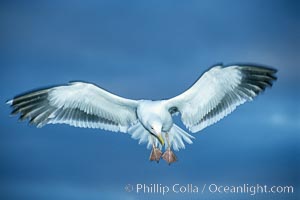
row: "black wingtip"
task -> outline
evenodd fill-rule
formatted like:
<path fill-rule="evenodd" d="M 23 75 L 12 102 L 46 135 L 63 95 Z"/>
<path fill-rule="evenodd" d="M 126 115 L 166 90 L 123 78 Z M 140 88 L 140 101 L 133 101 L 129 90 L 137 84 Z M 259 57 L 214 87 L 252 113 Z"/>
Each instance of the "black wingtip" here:
<path fill-rule="evenodd" d="M 232 63 L 228 64 L 225 66 L 224 67 L 234 66 L 247 67 L 254 68 L 258 68 L 266 70 L 272 73 L 277 73 L 278 70 L 275 68 L 271 66 L 263 64 L 254 63 L 248 62 L 249 63 L 245 62 L 240 62 L 236 63 Z"/>
<path fill-rule="evenodd" d="M 254 75 L 254 74 L 258 75 L 262 75 L 267 77 L 272 81 L 276 81 L 278 79 L 276 75 L 276 74 L 278 71 L 278 70 L 272 67 L 267 66 L 263 65 L 251 64 L 236 64 L 236 66 L 238 66 L 241 71 L 245 72 L 245 74 L 247 74 Z"/>

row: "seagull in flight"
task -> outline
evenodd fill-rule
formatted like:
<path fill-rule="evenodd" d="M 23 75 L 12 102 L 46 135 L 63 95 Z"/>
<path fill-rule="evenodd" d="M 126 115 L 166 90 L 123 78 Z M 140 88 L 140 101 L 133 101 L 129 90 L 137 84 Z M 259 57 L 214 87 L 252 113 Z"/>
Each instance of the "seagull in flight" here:
<path fill-rule="evenodd" d="M 173 122 L 172 116 L 180 113 L 182 122 L 190 132 L 195 133 L 217 122 L 235 110 L 237 106 L 241 105 L 247 101 L 251 101 L 267 87 L 272 86 L 272 82 L 276 79 L 275 75 L 277 70 L 260 66 L 246 65 L 236 65 L 226 66 L 218 65 L 211 68 L 201 75 L 199 79 L 188 89 L 181 94 L 170 99 L 158 100 L 134 100 L 121 97 L 111 93 L 91 83 L 81 82 L 70 82 L 69 84 L 32 91 L 15 97 L 6 103 L 10 104 L 13 110 L 11 115 L 20 114 L 20 120 L 30 119 L 29 123 L 39 127 L 49 124 L 68 124 L 75 127 L 104 129 L 108 131 L 128 133 L 134 139 L 139 140 L 139 143 L 146 143 L 148 148 L 152 148 L 149 160 L 158 162 L 162 157 L 169 165 L 178 159 L 172 150 L 178 151 L 185 148 L 185 143 L 191 144 L 194 137 L 181 128 Z"/>

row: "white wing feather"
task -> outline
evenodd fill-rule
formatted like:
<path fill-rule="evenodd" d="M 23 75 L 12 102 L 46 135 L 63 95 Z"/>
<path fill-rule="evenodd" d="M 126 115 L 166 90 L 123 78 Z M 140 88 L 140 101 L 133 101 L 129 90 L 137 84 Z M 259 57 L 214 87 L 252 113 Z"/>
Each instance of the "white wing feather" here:
<path fill-rule="evenodd" d="M 215 66 L 203 74 L 193 86 L 183 93 L 171 99 L 167 100 L 167 105 L 172 113 L 181 112 L 181 118 L 186 127 L 192 132 L 197 132 L 214 123 L 215 123 L 230 113 L 239 105 L 251 100 L 260 93 L 268 86 L 272 86 L 272 81 L 276 79 L 274 76 L 276 70 L 263 67 L 245 66 L 228 66 L 230 67 Z"/>
<path fill-rule="evenodd" d="M 32 92 L 19 96 L 8 102 L 11 104 L 14 109 L 13 114 L 21 113 L 20 119 L 30 119 L 30 123 L 40 127 L 46 124 L 65 123 L 76 127 L 91 128 L 98 128 L 113 131 L 127 132 L 128 128 L 137 121 L 136 110 L 138 103 L 137 101 L 123 98 L 110 93 L 90 83 L 77 82 L 73 82 L 68 85 L 63 86 L 59 86 Z"/>
<path fill-rule="evenodd" d="M 46 124 L 65 123 L 76 127 L 93 128 L 98 128 L 113 131 L 128 132 L 134 139 L 138 139 L 140 143 L 147 143 L 150 147 L 154 141 L 159 146 L 157 139 L 152 141 L 153 137 L 148 132 L 138 121 L 136 112 L 139 101 L 132 100 L 123 98 L 110 93 L 90 83 L 74 82 L 67 85 L 54 87 L 27 93 L 16 97 L 12 100 L 8 102 L 13 108 L 12 114 L 20 114 L 20 120 L 29 119 L 31 123 L 38 127 L 42 127 Z M 260 93 L 276 79 L 275 75 L 276 70 L 263 67 L 245 66 L 236 66 L 227 67 L 217 66 L 212 68 L 201 76 L 193 86 L 183 93 L 171 99 L 163 101 L 172 114 L 180 112 L 182 121 L 191 132 L 197 132 L 210 125 L 218 121 L 233 111 L 239 105 L 251 100 Z M 170 142 L 175 150 L 185 147 L 184 142 L 191 143 L 193 137 L 178 127 L 174 124 L 170 132 Z"/>

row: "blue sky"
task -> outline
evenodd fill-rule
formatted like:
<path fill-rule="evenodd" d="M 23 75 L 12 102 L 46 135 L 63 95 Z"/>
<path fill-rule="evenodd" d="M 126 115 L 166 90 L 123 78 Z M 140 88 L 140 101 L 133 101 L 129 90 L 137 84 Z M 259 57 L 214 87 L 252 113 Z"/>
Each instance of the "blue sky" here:
<path fill-rule="evenodd" d="M 213 183 L 232 185 L 243 184 L 292 185 L 299 189 L 300 135 L 300 97 L 298 81 L 300 77 L 299 57 L 300 47 L 300 26 L 299 1 L 258 1 L 214 1 L 135 1 L 2 1 L 0 8 L 0 62 L 1 66 L 0 81 L 1 86 L 0 101 L 1 112 L 0 155 L 0 199 L 114 199 L 118 198 L 129 199 L 173 198 L 182 199 L 185 195 L 142 195 L 124 192 L 125 184 L 152 183 L 171 185 L 177 183 L 183 184 L 192 183 L 200 185 Z M 241 62 L 267 65 L 278 69 L 278 79 L 273 88 L 269 89 L 255 100 L 240 107 L 233 113 L 216 124 L 195 135 L 194 144 L 177 153 L 180 161 L 170 166 L 163 162 L 158 164 L 147 161 L 150 151 L 125 134 L 96 130 L 75 128 L 65 125 L 51 125 L 38 129 L 23 122 L 18 122 L 16 117 L 9 117 L 10 109 L 4 102 L 22 92 L 41 87 L 66 83 L 72 80 L 82 80 L 94 83 L 120 96 L 135 99 L 159 99 L 172 97 L 184 91 L 208 68 L 217 63 L 231 64 Z M 215 199 L 238 197 L 233 195 L 185 194 L 190 199 L 204 198 Z M 271 195 L 267 194 L 254 197 L 258 199 L 297 199 L 297 194 L 288 194 Z M 249 199 L 248 195 L 240 195 L 239 199 Z M 178 117 L 174 120 L 183 127 Z"/>

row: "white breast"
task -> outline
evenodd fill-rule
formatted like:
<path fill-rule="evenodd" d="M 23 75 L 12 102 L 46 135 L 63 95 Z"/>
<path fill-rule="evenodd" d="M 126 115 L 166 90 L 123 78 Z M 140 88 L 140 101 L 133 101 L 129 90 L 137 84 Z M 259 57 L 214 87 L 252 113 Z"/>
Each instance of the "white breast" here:
<path fill-rule="evenodd" d="M 148 122 L 149 122 L 154 119 L 157 119 L 161 121 L 163 126 L 162 129 L 164 132 L 168 132 L 171 128 L 173 124 L 172 118 L 166 107 L 165 108 L 164 100 L 159 101 L 141 100 L 140 102 L 139 100 L 139 105 L 137 109 L 137 114 L 139 119 L 143 125 L 147 127 Z"/>

